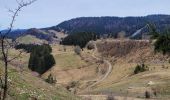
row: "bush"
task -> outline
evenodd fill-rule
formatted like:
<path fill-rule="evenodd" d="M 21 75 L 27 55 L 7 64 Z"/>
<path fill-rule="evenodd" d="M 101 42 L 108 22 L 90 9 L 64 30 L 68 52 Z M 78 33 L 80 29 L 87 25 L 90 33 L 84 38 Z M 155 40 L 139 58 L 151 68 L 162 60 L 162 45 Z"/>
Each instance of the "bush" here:
<path fill-rule="evenodd" d="M 145 98 L 147 98 L 147 99 L 151 98 L 151 96 L 150 92 L 146 91 L 145 94 Z"/>
<path fill-rule="evenodd" d="M 67 90 L 70 91 L 72 91 L 70 90 L 74 88 L 80 83 L 77 81 L 73 81 L 69 83 L 66 87 Z"/>
<path fill-rule="evenodd" d="M 109 94 L 106 100 L 116 100 L 113 94 Z"/>
<path fill-rule="evenodd" d="M 46 82 L 50 83 L 51 84 L 55 84 L 56 82 L 56 80 L 52 75 L 51 73 L 46 80 Z"/>
<path fill-rule="evenodd" d="M 81 53 L 81 48 L 78 46 L 76 46 L 74 50 L 77 55 L 80 55 Z"/>
<path fill-rule="evenodd" d="M 148 66 L 147 66 L 144 64 L 140 65 L 137 65 L 134 71 L 134 74 L 137 74 L 141 72 L 148 71 L 149 70 Z"/>
<path fill-rule="evenodd" d="M 93 42 L 89 42 L 87 45 L 87 49 L 90 50 L 95 49 L 95 44 Z"/>

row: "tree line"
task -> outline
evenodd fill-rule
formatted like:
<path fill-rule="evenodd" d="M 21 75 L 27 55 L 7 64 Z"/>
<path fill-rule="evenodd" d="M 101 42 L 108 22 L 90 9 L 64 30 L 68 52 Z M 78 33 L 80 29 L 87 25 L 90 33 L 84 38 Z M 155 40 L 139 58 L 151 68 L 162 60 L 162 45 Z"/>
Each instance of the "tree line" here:
<path fill-rule="evenodd" d="M 168 15 L 147 15 L 149 16 L 139 17 L 82 17 L 73 19 L 66 21 L 63 22 L 56 26 L 50 27 L 49 29 L 57 30 L 58 31 L 63 31 L 64 29 L 65 33 L 66 33 L 70 34 L 80 32 L 94 32 L 102 35 L 103 34 L 109 34 L 118 35 L 116 34 L 122 31 L 125 31 L 127 37 L 131 36 L 137 30 L 143 27 L 149 22 L 155 23 L 156 26 L 159 31 L 163 31 L 165 29 L 165 25 L 170 25 L 170 20 L 169 22 L 170 16 Z M 148 30 L 144 30 L 144 34 L 146 32 L 150 32 Z"/>
<path fill-rule="evenodd" d="M 95 40 L 100 37 L 94 33 L 86 32 L 79 32 L 77 33 L 71 34 L 69 35 L 61 41 L 61 44 L 65 45 L 69 45 L 80 46 L 82 48 L 84 48 L 86 45 L 90 40 Z"/>
<path fill-rule="evenodd" d="M 33 50 L 32 49 L 37 47 L 39 45 L 31 44 L 19 44 L 15 46 L 15 49 L 22 49 L 26 52 L 29 53 Z"/>

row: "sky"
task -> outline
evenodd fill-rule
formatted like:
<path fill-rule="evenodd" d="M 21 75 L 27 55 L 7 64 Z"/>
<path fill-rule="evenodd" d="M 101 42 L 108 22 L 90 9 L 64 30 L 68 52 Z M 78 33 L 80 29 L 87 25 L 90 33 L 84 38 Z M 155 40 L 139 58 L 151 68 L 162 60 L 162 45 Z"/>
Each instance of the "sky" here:
<path fill-rule="evenodd" d="M 21 28 L 19 29 L 30 28 L 42 28 L 47 27 L 54 26 L 66 20 L 67 20 L 78 17 L 90 17 L 111 16 L 117 16 L 121 17 L 132 16 L 144 16 L 154 14 L 169 14 L 170 16 L 170 8 L 169 3 L 170 5 L 170 0 L 39 0 L 34 3 L 33 4 L 22 9 L 14 24 L 14 28 L 16 29 Z M 11 19 L 11 15 L 8 11 L 8 9 L 13 9 L 17 8 L 17 4 L 15 0 L 0 0 L 0 29 L 4 29 L 8 28 Z"/>

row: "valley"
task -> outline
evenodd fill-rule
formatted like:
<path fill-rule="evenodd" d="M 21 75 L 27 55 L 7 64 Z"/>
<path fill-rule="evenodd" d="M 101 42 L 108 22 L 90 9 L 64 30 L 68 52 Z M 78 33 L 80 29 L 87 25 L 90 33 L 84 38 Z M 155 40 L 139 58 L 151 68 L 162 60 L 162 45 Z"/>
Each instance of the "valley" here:
<path fill-rule="evenodd" d="M 170 80 L 169 67 L 170 67 L 169 60 L 169 56 L 165 56 L 160 53 L 155 53 L 152 42 L 145 40 L 116 39 L 101 39 L 94 41 L 89 41 L 93 44 L 94 48 L 90 50 L 86 47 L 81 51 L 81 55 L 77 55 L 74 50 L 76 48 L 73 46 L 68 46 L 57 44 L 51 44 L 52 50 L 52 54 L 57 64 L 40 76 L 36 72 L 32 72 L 28 69 L 29 53 L 22 53 L 21 57 L 11 62 L 10 63 L 9 75 L 9 80 L 11 80 L 10 87 L 13 87 L 17 86 L 17 88 L 12 88 L 9 94 L 11 98 L 12 94 L 16 98 L 31 98 L 35 97 L 41 100 L 41 98 L 49 98 L 47 94 L 50 95 L 51 100 L 55 99 L 55 95 L 61 99 L 58 100 L 76 100 L 76 98 L 81 100 L 107 100 L 108 97 L 114 98 L 117 100 L 145 100 L 145 92 L 148 90 L 152 98 L 148 100 L 168 100 L 169 96 L 168 94 L 170 91 L 169 84 Z M 141 63 L 145 63 L 149 68 L 149 70 L 138 74 L 134 74 L 135 65 L 136 66 Z M 50 74 L 57 80 L 56 84 L 51 85 L 43 80 L 47 79 Z M 11 58 L 17 55 L 19 51 L 11 48 Z M 29 95 L 35 90 L 35 86 L 37 89 L 34 95 Z M 12 90 L 13 91 L 17 91 L 14 89 L 18 89 L 17 90 L 19 94 L 13 94 Z M 51 91 L 55 91 L 55 88 L 57 91 L 51 94 Z M 71 97 L 75 99 L 66 99 Z M 63 92 L 59 91 L 60 88 Z M 155 96 L 155 90 L 157 94 Z M 66 96 L 62 95 L 66 93 Z M 44 93 L 47 95 L 43 95 Z"/>
<path fill-rule="evenodd" d="M 59 61 L 62 62 L 57 65 L 44 74 L 43 77 L 47 77 L 51 73 L 55 76 L 57 80 L 57 84 L 61 84 L 62 86 L 66 87 L 72 83 L 77 84 L 69 90 L 74 93 L 77 94 L 81 97 L 86 98 L 90 98 L 93 100 L 100 100 L 95 98 L 104 98 L 102 100 L 107 100 L 108 95 L 112 95 L 119 100 L 123 100 L 123 98 L 130 98 L 126 100 L 132 100 L 133 97 L 136 100 L 142 100 L 145 95 L 145 91 L 150 91 L 151 94 L 155 90 L 160 92 L 155 98 L 154 94 L 152 98 L 154 100 L 161 99 L 168 100 L 169 96 L 167 95 L 165 91 L 170 91 L 167 86 L 169 78 L 169 68 L 168 70 L 169 65 L 168 61 L 169 57 L 164 56 L 161 54 L 155 54 L 153 49 L 149 41 L 141 40 L 142 41 L 134 40 L 116 40 L 108 39 L 106 40 L 99 40 L 95 41 L 96 47 L 97 49 L 90 50 L 84 49 L 82 52 L 81 57 L 77 56 L 74 52 L 73 47 L 69 46 L 68 48 L 66 45 L 66 52 L 64 52 L 63 47 L 53 46 L 55 51 L 53 53 Z M 149 66 L 149 71 L 144 72 L 136 75 L 133 74 L 134 68 L 137 64 L 140 64 L 141 58 L 145 63 L 145 64 Z M 118 50 L 115 50 L 117 45 L 121 45 Z M 68 62 L 72 59 L 72 65 Z M 132 48 L 127 47 L 132 44 Z M 103 59 L 104 63 L 101 63 L 101 59 Z M 108 46 L 115 46 L 113 47 L 106 47 Z M 124 50 L 120 52 L 119 49 Z M 102 57 L 103 54 L 107 56 Z M 67 55 L 65 59 L 64 54 Z M 65 60 L 60 61 L 60 59 L 64 59 Z M 113 49 L 115 51 L 109 51 Z M 110 54 L 104 54 L 108 52 Z M 127 54 L 125 55 L 119 55 L 121 54 Z M 63 62 L 64 64 L 65 67 L 63 67 Z M 142 54 L 142 58 L 140 57 Z M 67 63 L 69 63 L 68 67 Z M 164 90 L 166 86 L 166 90 Z M 76 57 L 69 57 L 74 56 Z"/>
<path fill-rule="evenodd" d="M 0 100 L 170 100 L 170 11 L 169 0 L 155 0 L 151 1 L 147 0 L 68 0 L 0 0 L 0 83 Z"/>

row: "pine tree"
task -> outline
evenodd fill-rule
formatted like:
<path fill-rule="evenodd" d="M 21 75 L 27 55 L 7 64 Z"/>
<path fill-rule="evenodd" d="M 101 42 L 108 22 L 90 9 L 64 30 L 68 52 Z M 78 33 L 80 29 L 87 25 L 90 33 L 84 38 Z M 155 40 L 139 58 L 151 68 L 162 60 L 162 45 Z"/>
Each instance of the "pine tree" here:
<path fill-rule="evenodd" d="M 154 24 L 150 23 L 149 24 L 149 30 L 151 37 L 151 39 L 157 39 L 160 35 L 161 34 L 157 32 L 156 27 Z"/>
<path fill-rule="evenodd" d="M 154 45 L 155 47 L 155 51 L 158 52 L 162 52 L 164 54 L 170 54 L 170 33 L 166 33 L 164 34 L 159 36 Z"/>
<path fill-rule="evenodd" d="M 46 44 L 44 45 L 38 46 L 38 45 L 32 48 L 31 52 L 28 66 L 30 70 L 31 69 L 33 71 L 35 71 L 39 73 L 40 74 L 42 74 L 48 70 L 53 66 L 55 65 L 55 60 L 53 56 L 54 55 L 49 54 L 52 52 L 52 48 L 48 45 Z"/>
<path fill-rule="evenodd" d="M 61 43 L 64 45 L 72 45 L 77 46 L 77 45 L 81 47 L 79 48 L 84 48 L 89 41 L 92 40 L 96 40 L 97 39 L 97 35 L 94 33 L 84 32 L 80 32 L 78 33 L 70 34 L 70 35 L 63 39 L 63 41 Z"/>

